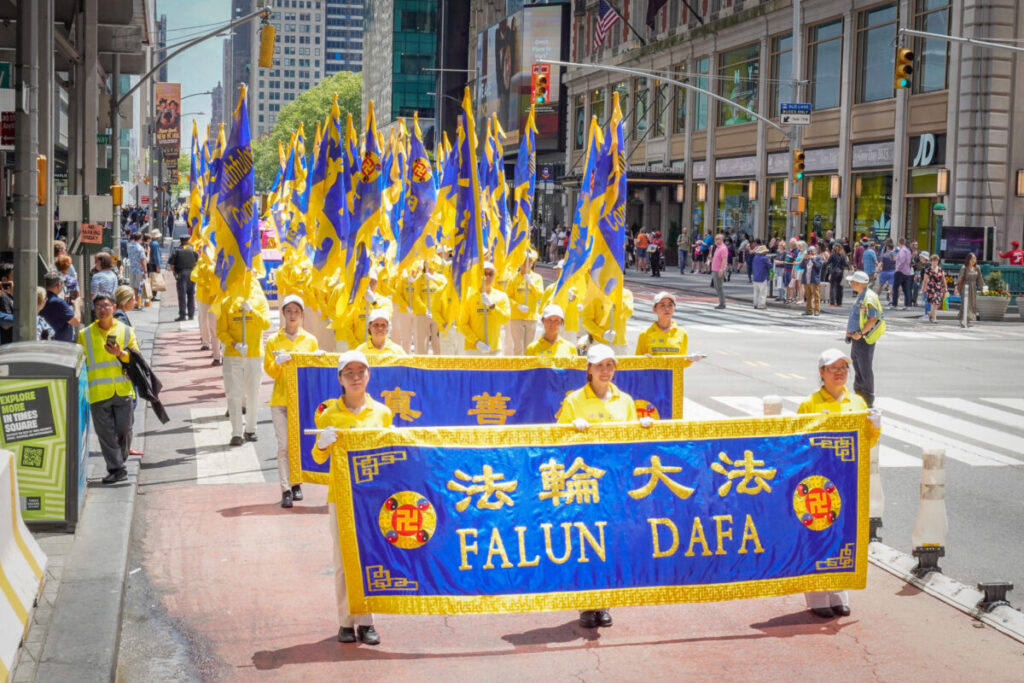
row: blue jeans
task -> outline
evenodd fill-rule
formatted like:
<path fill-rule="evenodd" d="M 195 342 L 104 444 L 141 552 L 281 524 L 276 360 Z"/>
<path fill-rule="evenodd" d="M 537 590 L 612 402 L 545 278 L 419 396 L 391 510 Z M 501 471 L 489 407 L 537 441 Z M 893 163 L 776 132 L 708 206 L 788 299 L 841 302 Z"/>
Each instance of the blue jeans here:
<path fill-rule="evenodd" d="M 683 249 L 677 249 L 679 265 L 679 273 L 684 274 L 685 270 L 687 254 L 687 250 Z"/>

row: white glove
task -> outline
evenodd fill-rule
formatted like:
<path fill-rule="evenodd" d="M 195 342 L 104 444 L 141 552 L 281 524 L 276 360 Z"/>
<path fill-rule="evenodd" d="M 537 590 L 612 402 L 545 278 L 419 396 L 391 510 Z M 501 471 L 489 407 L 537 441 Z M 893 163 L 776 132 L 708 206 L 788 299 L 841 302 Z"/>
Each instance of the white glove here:
<path fill-rule="evenodd" d="M 576 297 L 575 293 L 571 291 L 568 294 L 568 301 L 575 301 Z"/>
<path fill-rule="evenodd" d="M 375 295 L 372 290 L 367 289 L 365 293 L 365 299 L 371 304 L 375 303 L 376 299 Z"/>
<path fill-rule="evenodd" d="M 706 354 L 696 353 L 685 356 L 685 359 L 692 363 L 699 361 L 706 358 Z"/>
<path fill-rule="evenodd" d="M 282 365 L 292 360 L 292 356 L 286 352 L 280 352 L 275 355 L 274 359 L 276 364 Z"/>
<path fill-rule="evenodd" d="M 517 307 L 520 312 L 525 314 L 529 312 L 529 308 L 526 304 L 521 304 Z"/>
<path fill-rule="evenodd" d="M 871 409 L 868 414 L 868 418 L 872 425 L 876 429 L 881 429 L 881 420 L 882 414 L 880 410 L 876 409 Z"/>
<path fill-rule="evenodd" d="M 327 426 L 322 429 L 319 434 L 316 441 L 316 447 L 321 450 L 326 450 L 337 441 L 338 435 L 338 430 L 332 426 Z"/>
<path fill-rule="evenodd" d="M 314 351 L 312 355 L 315 357 L 320 357 L 325 355 L 326 351 L 322 349 L 318 349 Z"/>
<path fill-rule="evenodd" d="M 238 353 L 243 356 L 246 356 L 248 348 L 247 344 L 241 343 L 234 343 L 233 346 Z"/>
<path fill-rule="evenodd" d="M 648 416 L 644 416 L 639 419 L 639 424 L 644 428 L 650 428 L 654 423 L 654 419 Z"/>
<path fill-rule="evenodd" d="M 588 430 L 589 424 L 585 419 L 581 418 L 577 418 L 572 421 L 572 423 L 576 430 L 582 432 Z"/>
<path fill-rule="evenodd" d="M 481 299 L 482 303 L 486 306 L 490 306 L 492 305 L 492 301 L 488 294 L 486 293 L 482 293 L 481 295 Z"/>
<path fill-rule="evenodd" d="M 250 313 L 254 311 L 254 309 L 251 303 L 246 301 L 241 304 L 241 310 L 246 313 Z"/>
<path fill-rule="evenodd" d="M 491 349 L 489 345 L 482 341 L 478 341 L 475 346 L 478 351 L 482 353 L 489 353 Z"/>

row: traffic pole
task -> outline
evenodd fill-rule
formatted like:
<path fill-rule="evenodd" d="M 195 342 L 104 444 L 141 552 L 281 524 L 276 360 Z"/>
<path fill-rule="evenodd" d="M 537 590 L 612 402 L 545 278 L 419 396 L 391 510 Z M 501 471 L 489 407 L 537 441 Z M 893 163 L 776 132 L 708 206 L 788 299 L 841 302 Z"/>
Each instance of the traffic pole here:
<path fill-rule="evenodd" d="M 879 469 L 879 446 L 877 442 L 870 450 L 869 491 L 869 542 L 882 540 L 878 531 L 883 526 L 882 519 L 884 511 L 885 499 Z"/>
<path fill-rule="evenodd" d="M 945 502 L 945 473 L 944 466 L 945 450 L 940 448 L 927 447 L 923 449 L 919 507 L 912 533 L 912 555 L 918 559 L 918 565 L 911 571 L 920 579 L 932 572 L 941 572 L 937 559 L 944 556 L 948 530 L 948 521 Z"/>
<path fill-rule="evenodd" d="M 38 228 L 37 154 L 38 150 L 37 84 L 39 55 L 36 43 L 39 38 L 39 7 L 37 2 L 22 2 L 17 3 L 15 84 L 15 167 L 12 199 L 14 210 L 14 272 L 13 276 L 14 318 L 13 340 L 27 341 L 36 339 L 38 270 L 37 261 L 39 251 Z"/>

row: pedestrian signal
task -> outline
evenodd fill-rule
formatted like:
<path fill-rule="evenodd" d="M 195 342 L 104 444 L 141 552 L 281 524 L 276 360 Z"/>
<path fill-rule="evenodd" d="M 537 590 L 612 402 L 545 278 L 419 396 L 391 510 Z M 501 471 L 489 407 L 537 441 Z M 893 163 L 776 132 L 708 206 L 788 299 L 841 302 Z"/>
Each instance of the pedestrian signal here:
<path fill-rule="evenodd" d="M 794 181 L 801 181 L 804 177 L 804 169 L 805 155 L 803 149 L 794 149 L 792 153 L 793 155 L 793 177 Z"/>
<path fill-rule="evenodd" d="M 911 77 L 913 70 L 914 53 L 910 49 L 904 48 L 898 48 L 896 52 L 894 78 L 894 87 L 897 89 L 906 89 L 911 87 Z"/>
<path fill-rule="evenodd" d="M 115 184 L 110 187 L 112 200 L 112 204 L 115 206 L 121 206 L 123 203 L 123 186 L 119 184 Z"/>
<path fill-rule="evenodd" d="M 271 68 L 273 64 L 276 35 L 276 30 L 273 25 L 267 24 L 261 27 L 260 36 L 260 43 L 258 64 L 260 68 Z"/>
<path fill-rule="evenodd" d="M 550 103 L 550 65 L 546 64 L 533 64 L 532 69 L 531 94 L 531 103 L 537 105 L 545 105 Z"/>

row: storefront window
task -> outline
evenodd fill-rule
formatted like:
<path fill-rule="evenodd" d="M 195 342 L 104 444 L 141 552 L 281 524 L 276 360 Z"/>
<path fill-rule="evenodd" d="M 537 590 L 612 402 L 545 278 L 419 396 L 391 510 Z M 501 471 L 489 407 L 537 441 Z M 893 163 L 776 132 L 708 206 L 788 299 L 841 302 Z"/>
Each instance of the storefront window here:
<path fill-rule="evenodd" d="M 719 95 L 750 110 L 757 111 L 758 105 L 759 59 L 759 44 L 756 43 L 721 54 L 719 62 Z M 755 121 L 753 116 L 735 106 L 719 103 L 718 125 L 725 126 L 747 123 Z"/>
<path fill-rule="evenodd" d="M 629 101 L 628 86 L 627 82 L 623 81 L 615 85 L 612 92 L 618 94 L 620 109 L 623 110 L 624 116 L 628 116 L 628 107 Z M 624 135 L 630 135 L 630 118 L 624 118 L 622 123 Z"/>
<path fill-rule="evenodd" d="M 811 76 L 810 91 L 811 102 L 814 110 L 818 110 L 838 107 L 840 102 L 842 35 L 843 25 L 841 19 L 810 27 L 809 35 L 809 46 L 808 50 L 809 62 L 808 72 Z"/>
<path fill-rule="evenodd" d="M 913 89 L 915 93 L 943 90 L 947 88 L 948 43 L 941 40 L 919 38 L 915 40 L 914 51 L 916 56 L 915 71 L 913 78 Z M 946 35 L 949 29 L 949 16 L 950 4 L 948 0 L 917 0 L 916 7 L 915 28 L 920 31 Z"/>
<path fill-rule="evenodd" d="M 897 11 L 896 4 L 888 4 L 861 11 L 858 16 L 857 96 L 855 101 L 859 103 L 876 101 L 893 97 L 893 83 L 889 76 L 893 73 L 895 64 L 895 54 L 894 43 L 896 36 Z"/>
<path fill-rule="evenodd" d="M 646 78 L 639 78 L 634 80 L 633 119 L 633 139 L 638 140 L 643 137 L 647 130 L 648 122 L 648 87 Z"/>
<path fill-rule="evenodd" d="M 771 65 L 772 71 L 771 98 L 769 118 L 773 118 L 780 115 L 779 103 L 794 102 L 791 82 L 792 76 L 792 33 L 772 38 L 772 46 Z"/>
<path fill-rule="evenodd" d="M 768 239 L 774 236 L 785 238 L 787 232 L 788 208 L 788 200 L 785 196 L 787 182 L 784 178 L 768 179 L 768 186 L 769 190 L 768 197 L 767 228 L 766 235 Z"/>
<path fill-rule="evenodd" d="M 830 191 L 830 176 L 816 176 L 807 178 L 805 183 L 806 187 L 806 223 L 804 233 L 808 234 L 814 232 L 816 236 L 820 237 L 830 230 L 835 232 L 836 200 L 831 198 Z"/>
<path fill-rule="evenodd" d="M 673 131 L 676 135 L 685 133 L 686 117 L 686 91 L 682 88 L 676 88 L 674 98 L 674 120 Z M 686 75 L 686 69 L 685 65 L 676 66 L 677 80 L 685 81 Z"/>
<path fill-rule="evenodd" d="M 694 130 L 706 130 L 708 117 L 708 96 L 701 94 L 697 94 L 694 121 Z M 701 58 L 696 61 L 696 70 L 697 76 L 695 80 L 696 87 L 707 90 L 708 88 L 709 57 Z"/>
<path fill-rule="evenodd" d="M 911 174 L 908 190 L 907 205 L 907 237 L 912 240 L 916 240 L 922 250 L 929 250 L 933 247 L 934 237 L 933 229 L 934 225 L 933 207 L 937 199 L 937 170 L 913 170 Z"/>
<path fill-rule="evenodd" d="M 604 125 L 608 122 L 605 119 L 605 97 L 603 88 L 592 90 L 591 97 L 591 117 L 597 117 L 599 124 Z"/>
<path fill-rule="evenodd" d="M 753 235 L 754 217 L 753 212 L 754 204 L 749 197 L 749 180 L 739 180 L 737 181 L 725 181 L 718 183 L 718 207 L 716 219 L 716 229 L 720 231 L 731 230 L 738 233 L 743 232 Z"/>
<path fill-rule="evenodd" d="M 698 235 L 703 235 L 705 231 L 705 223 L 704 218 L 706 202 L 698 199 L 699 195 L 698 192 L 697 183 L 693 183 L 690 187 L 693 199 L 692 207 L 692 234 L 695 238 Z"/>
<path fill-rule="evenodd" d="M 668 102 L 666 102 L 667 86 L 660 84 L 655 84 L 655 93 L 653 119 L 653 126 L 652 137 L 657 138 L 664 137 L 666 130 L 666 123 Z"/>
<path fill-rule="evenodd" d="M 854 192 L 854 211 L 853 230 L 856 240 L 865 235 L 880 240 L 887 238 L 890 232 L 892 177 L 891 172 L 855 175 L 853 180 Z"/>
<path fill-rule="evenodd" d="M 586 138 L 586 123 L 584 101 L 584 94 L 579 94 L 574 97 L 574 133 L 575 149 L 581 149 L 584 147 Z"/>

